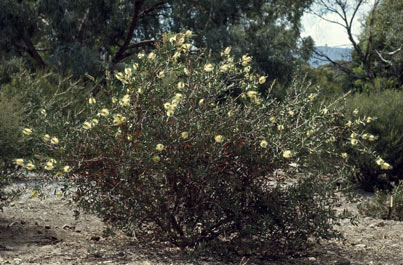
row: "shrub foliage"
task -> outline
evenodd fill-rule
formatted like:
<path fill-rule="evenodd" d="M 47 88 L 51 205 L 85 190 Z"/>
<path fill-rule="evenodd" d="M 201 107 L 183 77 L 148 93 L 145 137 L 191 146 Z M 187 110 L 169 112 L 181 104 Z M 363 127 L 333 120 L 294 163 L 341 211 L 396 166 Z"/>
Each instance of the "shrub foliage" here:
<path fill-rule="evenodd" d="M 403 175 L 403 116 L 399 115 L 403 107 L 403 92 L 396 90 L 387 90 L 379 92 L 357 94 L 347 100 L 347 113 L 346 118 L 354 122 L 361 122 L 365 124 L 367 132 L 377 136 L 373 142 L 375 151 L 392 165 L 393 169 L 385 171 L 371 161 L 364 158 L 358 153 L 351 156 L 355 164 L 361 170 L 356 180 L 367 190 L 391 188 L 391 184 L 393 181 L 396 185 Z M 356 108 L 360 116 L 351 114 Z M 366 136 L 360 135 L 361 138 Z"/>
<path fill-rule="evenodd" d="M 88 101 L 87 118 L 77 126 L 70 125 L 69 131 L 64 126 L 58 137 L 51 135 L 41 126 L 23 129 L 25 137 L 41 142 L 34 157 L 19 161 L 25 168 L 42 170 L 70 180 L 76 187 L 75 199 L 82 208 L 97 213 L 105 220 L 127 231 L 138 235 L 152 231 L 156 237 L 170 241 L 183 248 L 241 251 L 247 249 L 254 253 L 274 255 L 292 251 L 308 243 L 308 239 L 332 238 L 340 236 L 332 227 L 342 216 L 334 210 L 338 202 L 335 192 L 337 182 L 341 188 L 347 173 L 352 171 L 347 153 L 340 153 L 338 148 L 355 148 L 376 158 L 352 132 L 359 132 L 360 123 L 346 127 L 339 104 L 314 107 L 317 94 L 308 92 L 305 84 L 295 81 L 284 101 L 279 101 L 270 96 L 263 98 L 258 91 L 268 78 L 255 74 L 250 67 L 251 57 L 245 55 L 239 59 L 232 58 L 229 47 L 222 52 L 222 61 L 212 64 L 208 51 L 192 47 L 190 31 L 173 35 L 165 35 L 154 51 L 148 54 L 140 53 L 123 71 L 107 75 L 108 81 L 104 93 L 109 95 L 108 99 L 90 97 Z"/>

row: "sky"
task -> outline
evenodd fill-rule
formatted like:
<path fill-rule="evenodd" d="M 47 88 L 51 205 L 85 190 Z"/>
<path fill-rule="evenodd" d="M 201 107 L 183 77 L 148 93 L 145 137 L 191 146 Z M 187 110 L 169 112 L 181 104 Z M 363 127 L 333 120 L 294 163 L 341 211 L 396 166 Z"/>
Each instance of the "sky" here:
<path fill-rule="evenodd" d="M 312 14 L 305 13 L 302 19 L 303 30 L 302 37 L 311 36 L 315 42 L 315 46 L 325 46 L 349 48 L 352 46 L 349 40 L 344 28 L 339 25 L 332 23 L 330 23 Z M 360 11 L 354 21 L 352 31 L 356 39 L 361 31 L 361 26 L 360 19 L 369 12 L 371 5 L 368 4 L 361 6 Z M 325 16 L 328 19 L 342 21 L 335 16 L 330 14 Z"/>

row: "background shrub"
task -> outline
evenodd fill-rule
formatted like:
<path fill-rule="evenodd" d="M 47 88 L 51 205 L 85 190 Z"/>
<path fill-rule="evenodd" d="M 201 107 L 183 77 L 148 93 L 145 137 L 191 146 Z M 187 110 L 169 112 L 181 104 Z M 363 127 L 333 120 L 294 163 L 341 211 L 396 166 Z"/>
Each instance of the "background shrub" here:
<path fill-rule="evenodd" d="M 10 97 L 0 90 L 0 210 L 15 194 L 9 192 L 5 192 L 4 188 L 10 184 L 11 178 L 10 173 L 11 175 L 10 169 L 16 168 L 13 159 L 14 158 L 29 155 L 24 148 L 23 141 L 24 140 L 21 136 L 20 128 L 22 124 L 23 116 L 23 108 L 18 97 Z"/>
<path fill-rule="evenodd" d="M 358 154 L 352 156 L 360 172 L 356 179 L 364 189 L 371 191 L 375 188 L 391 188 L 390 182 L 397 183 L 399 179 L 403 179 L 403 115 L 401 115 L 403 108 L 403 91 L 393 90 L 385 90 L 380 92 L 356 94 L 347 100 L 346 119 L 351 120 L 358 119 L 352 114 L 354 109 L 359 110 L 359 118 L 365 123 L 366 131 L 379 137 L 373 142 L 374 148 L 378 154 L 392 165 L 393 169 L 385 171 L 371 161 L 366 160 Z M 374 122 L 366 123 L 367 117 L 371 117 Z"/>
<path fill-rule="evenodd" d="M 141 54 L 122 71 L 109 75 L 103 96 L 90 97 L 82 114 L 85 119 L 67 122 L 57 112 L 51 117 L 58 117 L 61 122 L 49 122 L 47 118 L 26 133 L 26 138 L 37 143 L 34 157 L 28 158 L 23 167 L 28 168 L 28 161 L 38 169 L 72 181 L 76 189 L 76 201 L 85 210 L 97 213 L 105 220 L 129 232 L 139 234 L 151 232 L 160 239 L 169 240 L 184 249 L 189 248 L 199 250 L 239 251 L 248 247 L 252 253 L 273 255 L 289 253 L 308 243 L 309 239 L 332 238 L 340 236 L 333 226 L 343 215 L 334 211 L 338 201 L 335 195 L 336 183 L 343 187 L 346 174 L 354 170 L 348 163 L 348 154 L 342 153 L 337 148 L 356 148 L 376 158 L 366 147 L 363 141 L 350 141 L 351 131 L 360 132 L 361 123 L 345 127 L 340 104 L 322 105 L 314 103 L 318 94 L 309 92 L 305 83 L 294 82 L 283 102 L 272 97 L 262 98 L 257 89 L 266 82 L 266 77 L 255 74 L 249 65 L 252 58 L 246 55 L 239 59 L 231 57 L 229 47 L 222 52 L 222 61 L 213 65 L 207 52 L 195 49 L 189 42 L 190 31 L 183 34 L 164 35 L 162 43 L 156 45 L 156 50 L 148 54 Z"/>
<path fill-rule="evenodd" d="M 403 181 L 399 185 L 394 185 L 392 190 L 390 192 L 377 190 L 374 198 L 364 202 L 359 205 L 358 208 L 360 213 L 369 216 L 377 218 L 392 219 L 399 221 L 403 221 Z M 391 197 L 393 197 L 392 209 L 390 211 L 390 205 Z"/>

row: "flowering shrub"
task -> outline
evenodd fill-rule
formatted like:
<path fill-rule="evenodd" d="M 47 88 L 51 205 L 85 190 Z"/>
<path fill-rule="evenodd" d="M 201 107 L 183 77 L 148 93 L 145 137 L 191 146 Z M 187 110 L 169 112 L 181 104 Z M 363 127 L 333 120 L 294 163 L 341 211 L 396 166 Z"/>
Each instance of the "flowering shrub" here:
<path fill-rule="evenodd" d="M 373 149 L 392 165 L 394 169 L 386 171 L 371 161 L 364 158 L 359 154 L 352 154 L 351 158 L 354 159 L 354 164 L 360 169 L 360 173 L 355 180 L 365 189 L 371 191 L 375 189 L 393 189 L 392 183 L 398 184 L 399 180 L 403 180 L 403 119 L 402 115 L 397 115 L 403 108 L 403 91 L 391 90 L 389 89 L 379 92 L 357 94 L 348 98 L 346 111 L 347 111 L 346 119 L 365 123 L 365 128 L 369 135 L 374 134 L 378 135 L 372 139 L 368 138 L 374 145 Z M 358 115 L 351 113 L 355 109 L 359 110 Z M 367 136 L 363 134 L 362 137 Z"/>
<path fill-rule="evenodd" d="M 121 72 L 110 74 L 105 92 L 111 95 L 107 100 L 92 97 L 88 99 L 87 119 L 77 126 L 72 126 L 60 139 L 39 128 L 23 128 L 24 136 L 42 141 L 48 151 L 45 156 L 38 153 L 30 160 L 15 160 L 28 170 L 42 170 L 70 180 L 76 187 L 75 199 L 80 206 L 99 215 L 105 220 L 127 231 L 138 234 L 151 231 L 159 239 L 166 239 L 183 248 L 230 250 L 273 255 L 291 251 L 304 245 L 310 237 L 315 239 L 339 237 L 333 226 L 342 216 L 333 211 L 337 201 L 334 182 L 342 183 L 346 173 L 352 170 L 348 163 L 348 154 L 336 152 L 341 147 L 358 149 L 373 156 L 374 164 L 377 157 L 366 148 L 358 134 L 360 124 L 344 125 L 339 105 L 322 106 L 318 109 L 313 107 L 317 94 L 307 92 L 303 83 L 294 82 L 286 99 L 282 102 L 270 97 L 264 98 L 258 93 L 259 86 L 268 82 L 267 77 L 256 74 L 250 67 L 251 57 L 246 55 L 239 60 L 234 59 L 227 47 L 222 53 L 222 60 L 218 63 L 212 63 L 207 52 L 191 46 L 191 31 L 174 35 L 165 35 L 154 51 L 147 54 L 141 53 Z"/>

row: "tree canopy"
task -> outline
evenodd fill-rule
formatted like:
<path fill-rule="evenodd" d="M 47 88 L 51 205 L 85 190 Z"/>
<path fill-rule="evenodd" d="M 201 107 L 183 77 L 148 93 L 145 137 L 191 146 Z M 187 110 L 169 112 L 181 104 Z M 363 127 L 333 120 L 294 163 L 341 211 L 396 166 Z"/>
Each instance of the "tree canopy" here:
<path fill-rule="evenodd" d="M 271 0 L 239 1 L 233 0 L 191 0 L 187 1 L 171 0 L 130 1 L 126 0 L 62 0 L 58 1 L 44 0 L 6 1 L 1 0 L 0 5 L 0 49 L 2 54 L 0 59 L 4 60 L 13 56 L 27 58 L 36 67 L 53 67 L 61 71 L 73 71 L 77 74 L 88 73 L 94 74 L 106 65 L 119 63 L 142 49 L 152 48 L 153 41 L 159 39 L 162 33 L 171 31 L 176 32 L 188 29 L 197 34 L 193 45 L 200 48 L 208 47 L 217 52 L 231 45 L 236 56 L 248 54 L 254 57 L 258 70 L 282 81 L 289 80 L 297 62 L 309 58 L 314 44 L 310 38 L 300 39 L 300 19 L 304 11 L 311 5 L 312 0 L 285 1 Z"/>

